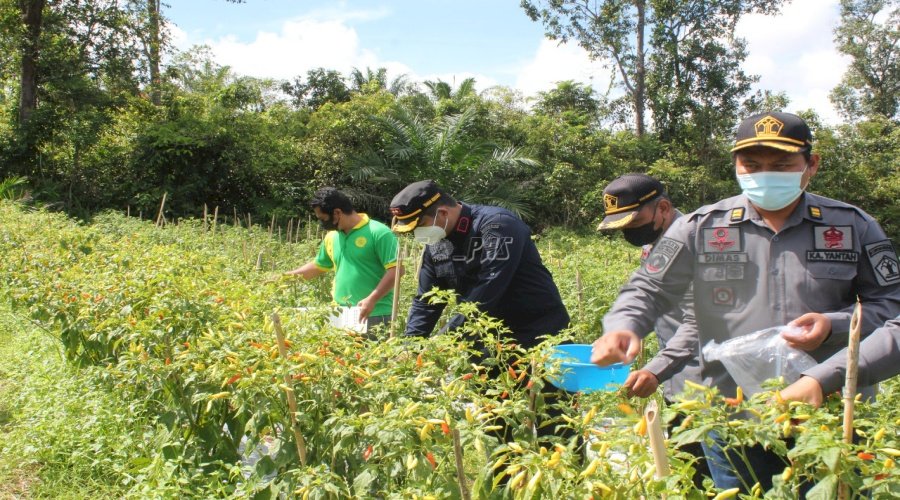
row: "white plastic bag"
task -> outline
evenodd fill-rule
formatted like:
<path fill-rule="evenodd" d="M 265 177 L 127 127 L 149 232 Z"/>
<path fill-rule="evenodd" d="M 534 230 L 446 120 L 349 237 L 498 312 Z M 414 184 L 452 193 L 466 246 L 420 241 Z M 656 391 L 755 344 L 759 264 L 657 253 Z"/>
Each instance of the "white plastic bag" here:
<path fill-rule="evenodd" d="M 359 333 L 363 334 L 367 332 L 367 320 L 360 321 L 359 316 L 361 308 L 357 306 L 353 306 L 351 307 L 340 307 L 337 315 L 331 317 L 331 324 L 338 328 L 350 330 Z"/>
<path fill-rule="evenodd" d="M 725 341 L 721 345 L 712 340 L 703 347 L 702 354 L 706 361 L 721 361 L 730 375 L 746 394 L 751 395 L 761 391 L 761 386 L 764 380 L 781 377 L 789 384 L 797 380 L 802 372 L 816 365 L 815 359 L 805 352 L 789 346 L 781 336 L 782 332 L 800 332 L 800 327 L 776 326 Z"/>

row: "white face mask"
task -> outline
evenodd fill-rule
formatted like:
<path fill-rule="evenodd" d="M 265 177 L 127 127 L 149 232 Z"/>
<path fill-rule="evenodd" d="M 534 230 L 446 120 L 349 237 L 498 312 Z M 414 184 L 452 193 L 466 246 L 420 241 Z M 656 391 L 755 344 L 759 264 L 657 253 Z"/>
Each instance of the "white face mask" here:
<path fill-rule="evenodd" d="M 753 204 L 762 209 L 772 211 L 779 210 L 789 205 L 799 197 L 805 189 L 802 185 L 802 178 L 809 165 L 799 172 L 763 172 L 737 175 L 738 181 L 744 193 Z"/>
<path fill-rule="evenodd" d="M 414 228 L 413 231 L 415 239 L 418 243 L 425 245 L 433 245 L 446 237 L 446 227 L 449 219 L 445 218 L 444 228 L 443 229 L 433 224 L 429 226 L 419 227 Z"/>

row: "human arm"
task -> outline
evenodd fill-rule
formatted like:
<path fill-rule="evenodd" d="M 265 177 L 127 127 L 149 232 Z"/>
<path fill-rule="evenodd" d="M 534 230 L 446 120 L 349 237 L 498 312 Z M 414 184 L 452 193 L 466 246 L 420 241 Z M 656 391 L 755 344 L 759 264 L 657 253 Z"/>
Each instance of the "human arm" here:
<path fill-rule="evenodd" d="M 284 273 L 285 276 L 298 276 L 307 280 L 317 277 L 327 272 L 327 269 L 317 266 L 314 261 L 311 261 L 298 268 Z"/>
<path fill-rule="evenodd" d="M 385 295 L 393 289 L 395 279 L 399 279 L 404 273 L 402 266 L 395 265 L 385 271 L 385 273 L 379 282 L 370 294 L 359 302 L 357 305 L 360 309 L 359 321 L 362 321 L 368 318 L 378 301 L 382 299 Z"/>
<path fill-rule="evenodd" d="M 858 225 L 859 239 L 861 247 L 856 275 L 853 279 L 853 288 L 864 311 L 860 327 L 864 337 L 894 318 L 900 310 L 900 276 L 897 269 L 897 255 L 893 245 L 877 222 L 866 214 Z M 824 340 L 823 345 L 833 347 L 840 347 L 847 344 L 851 318 L 856 302 L 851 302 L 843 309 L 836 311 L 819 311 L 831 321 L 831 327 Z"/>
<path fill-rule="evenodd" d="M 679 306 L 677 313 L 669 313 L 658 321 L 656 326 L 660 347 L 658 353 L 642 368 L 655 376 L 658 382 L 665 382 L 681 371 L 687 364 L 699 357 L 699 334 L 693 313 L 693 296 L 690 292 L 685 295 L 685 299 Z M 660 330 L 673 323 L 677 323 L 675 333 L 665 341 L 660 334 Z"/>
<path fill-rule="evenodd" d="M 682 300 L 693 279 L 693 255 L 687 243 L 691 229 L 685 222 L 688 217 L 682 217 L 673 224 L 642 265 L 622 288 L 616 300 L 603 320 L 604 335 L 594 343 L 591 361 L 602 366 L 617 362 L 630 362 L 640 351 L 640 340 L 650 332 L 656 319 L 676 305 Z"/>
<path fill-rule="evenodd" d="M 435 267 L 429 251 L 425 250 L 422 257 L 422 265 L 419 271 L 419 278 L 417 294 L 414 298 L 408 314 L 405 336 L 427 336 L 431 334 L 444 309 L 445 304 L 431 304 L 429 298 L 423 296 L 439 285 L 435 271 Z"/>
<path fill-rule="evenodd" d="M 900 317 L 897 317 L 875 331 L 860 343 L 859 351 L 858 382 L 860 386 L 872 385 L 892 377 L 900 373 Z M 811 378 L 817 382 L 824 394 L 830 394 L 840 390 L 846 380 L 847 349 L 845 348 L 818 365 L 804 372 L 800 380 Z M 795 388 L 788 392 L 789 397 L 794 394 Z M 787 398 L 782 391 L 782 396 Z"/>

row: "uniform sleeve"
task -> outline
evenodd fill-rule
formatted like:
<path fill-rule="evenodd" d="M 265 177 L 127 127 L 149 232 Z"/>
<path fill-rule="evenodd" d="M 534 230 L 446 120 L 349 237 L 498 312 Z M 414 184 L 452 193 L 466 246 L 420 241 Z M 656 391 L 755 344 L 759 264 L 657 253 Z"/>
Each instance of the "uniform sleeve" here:
<path fill-rule="evenodd" d="M 621 289 L 617 298 L 603 319 L 604 332 L 623 330 L 633 331 L 642 338 L 652 331 L 654 322 L 666 312 L 677 306 L 684 296 L 693 279 L 694 255 L 690 237 L 693 224 L 688 221 L 688 217 L 681 217 L 675 221 L 642 264 L 640 268 L 632 274 L 629 280 Z"/>
<path fill-rule="evenodd" d="M 656 356 L 647 363 L 643 368 L 654 374 L 660 382 L 664 382 L 681 371 L 686 364 L 699 356 L 699 333 L 694 319 L 692 293 L 688 292 L 684 301 L 680 304 L 682 320 L 672 338 L 665 342 L 665 346 L 660 349 Z"/>
<path fill-rule="evenodd" d="M 530 229 L 520 220 L 512 216 L 500 214 L 484 221 L 481 233 L 481 242 L 482 248 L 479 273 L 475 284 L 461 300 L 478 304 L 479 309 L 487 314 L 494 315 L 519 266 L 525 246 L 530 240 Z"/>
<path fill-rule="evenodd" d="M 869 386 L 892 377 L 900 373 L 900 316 L 887 323 L 884 327 L 876 330 L 860 343 L 858 382 L 859 386 Z M 822 363 L 803 373 L 817 380 L 822 387 L 824 395 L 830 394 L 840 390 L 844 384 L 846 376 L 847 356 L 846 347 Z"/>
<path fill-rule="evenodd" d="M 375 239 L 375 250 L 380 262 L 385 269 L 390 269 L 397 266 L 397 260 L 398 240 L 395 234 L 387 229 L 378 233 Z"/>
<path fill-rule="evenodd" d="M 408 316 L 405 336 L 427 336 L 431 334 L 444 309 L 445 304 L 430 304 L 422 296 L 438 285 L 435 275 L 434 265 L 427 249 L 423 254 L 423 262 L 420 270 L 417 294 L 414 298 Z"/>
<path fill-rule="evenodd" d="M 860 239 L 862 246 L 857 275 L 855 279 L 855 289 L 863 310 L 861 330 L 864 337 L 898 315 L 900 311 L 900 281 L 895 270 L 893 275 L 878 267 L 890 266 L 891 261 L 896 267 L 897 256 L 893 246 L 878 223 L 867 216 Z M 839 311 L 821 311 L 831 320 L 832 332 L 824 344 L 834 346 L 847 345 L 849 334 L 850 322 L 855 304 L 851 304 L 846 308 Z"/>
<path fill-rule="evenodd" d="M 333 269 L 334 263 L 332 259 L 333 251 L 328 251 L 332 248 L 333 242 L 333 238 L 335 237 L 336 233 L 332 231 L 326 234 L 319 246 L 318 252 L 314 262 L 315 266 L 321 270 L 326 271 Z"/>

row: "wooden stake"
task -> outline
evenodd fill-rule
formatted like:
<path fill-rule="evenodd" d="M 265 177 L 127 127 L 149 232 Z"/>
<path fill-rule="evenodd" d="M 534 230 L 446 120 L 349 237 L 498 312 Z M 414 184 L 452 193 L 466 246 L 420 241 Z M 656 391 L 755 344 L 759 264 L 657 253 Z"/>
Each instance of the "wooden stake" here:
<path fill-rule="evenodd" d="M 293 218 L 290 218 L 287 227 L 286 237 L 287 243 L 291 243 L 292 239 L 293 223 Z"/>
<path fill-rule="evenodd" d="M 207 230 L 208 211 L 208 207 L 206 203 L 204 203 L 203 208 L 203 227 L 204 231 Z"/>
<path fill-rule="evenodd" d="M 127 205 L 126 208 L 126 216 L 129 217 L 130 217 L 130 205 Z"/>
<path fill-rule="evenodd" d="M 156 225 L 159 226 L 164 222 L 164 214 L 163 216 L 164 207 L 167 195 L 167 192 L 164 192 L 160 206 L 158 216 L 156 221 Z"/>
<path fill-rule="evenodd" d="M 670 475 L 670 469 L 665 444 L 665 439 L 663 433 L 657 401 L 652 399 L 644 411 L 643 418 L 646 419 L 650 445 L 656 467 L 656 475 L 657 479 L 661 479 Z"/>
<path fill-rule="evenodd" d="M 289 390 L 285 390 L 291 418 L 291 425 L 301 465 L 305 466 L 307 461 L 307 455 L 306 444 L 302 434 L 301 429 L 297 420 L 297 405 L 291 377 L 286 365 L 282 364 L 284 384 Z M 288 356 L 284 333 L 282 327 L 279 315 L 274 312 L 271 317 L 276 335 L 280 355 L 283 363 L 286 361 Z"/>
<path fill-rule="evenodd" d="M 463 500 L 471 500 L 471 495 L 469 491 L 467 481 L 464 472 L 464 466 L 463 453 L 461 445 L 459 431 L 455 428 L 451 430 L 451 434 L 453 442 L 456 467 L 456 473 L 460 491 L 460 495 Z"/>
<path fill-rule="evenodd" d="M 217 205 L 214 210 L 214 212 L 212 224 L 212 232 L 215 233 L 216 231 L 217 223 L 219 208 Z"/>
<path fill-rule="evenodd" d="M 579 321 L 582 322 L 584 321 L 584 317 L 583 310 L 584 312 L 583 301 L 583 289 L 582 280 L 580 272 L 580 269 L 576 267 L 576 272 L 575 276 L 576 280 L 576 286 L 578 305 L 578 309 Z"/>
<path fill-rule="evenodd" d="M 396 332 L 399 303 L 401 279 L 402 278 L 401 273 L 403 257 L 403 246 L 398 239 L 397 244 L 395 273 L 395 277 L 393 287 L 393 297 L 391 319 L 391 325 L 389 338 L 393 338 Z"/>
<path fill-rule="evenodd" d="M 276 221 L 276 217 L 273 213 L 271 220 L 268 233 L 269 233 L 269 236 L 272 237 L 274 231 L 275 219 Z"/>
<path fill-rule="evenodd" d="M 233 212 L 234 219 L 233 222 L 234 222 L 234 226 L 237 227 L 240 225 L 240 221 L 238 215 L 236 207 L 233 207 L 234 214 Z"/>
<path fill-rule="evenodd" d="M 256 266 L 256 270 L 261 270 L 262 262 L 263 251 L 260 251 L 257 258 Z"/>
<path fill-rule="evenodd" d="M 853 424 L 855 399 L 857 391 L 859 347 L 861 331 L 862 315 L 861 305 L 858 300 L 851 318 L 847 356 L 847 367 L 843 398 L 844 402 L 843 429 L 843 439 L 846 444 L 851 445 L 853 437 Z M 849 486 L 843 482 L 839 485 L 838 498 L 842 500 L 849 498 Z"/>

